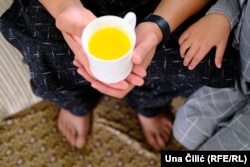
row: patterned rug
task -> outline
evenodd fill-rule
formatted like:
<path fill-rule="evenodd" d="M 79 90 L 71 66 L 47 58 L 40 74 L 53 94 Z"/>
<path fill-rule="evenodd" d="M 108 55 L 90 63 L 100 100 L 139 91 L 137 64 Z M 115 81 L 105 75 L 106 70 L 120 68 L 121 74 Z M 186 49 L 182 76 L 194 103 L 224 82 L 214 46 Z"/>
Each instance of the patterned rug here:
<path fill-rule="evenodd" d="M 111 98 L 105 95 L 93 112 L 93 123 L 90 136 L 86 147 L 79 150 L 70 146 L 65 139 L 60 133 L 56 127 L 59 108 L 47 101 L 43 101 L 19 113 L 0 122 L 0 167 L 60 167 L 160 167 L 160 153 L 152 150 L 146 143 L 144 138 L 135 112 L 122 100 Z M 172 139 L 166 150 L 185 150 L 178 142 Z M 177 100 L 177 103 L 172 103 L 172 108 L 174 111 L 183 100 Z"/>

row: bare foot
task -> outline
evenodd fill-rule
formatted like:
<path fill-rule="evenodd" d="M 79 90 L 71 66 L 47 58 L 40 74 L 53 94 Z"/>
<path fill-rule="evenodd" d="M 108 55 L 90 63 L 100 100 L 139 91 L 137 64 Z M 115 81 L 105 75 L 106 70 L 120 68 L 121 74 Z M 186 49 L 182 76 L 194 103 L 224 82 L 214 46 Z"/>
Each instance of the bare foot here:
<path fill-rule="evenodd" d="M 169 114 L 166 113 L 166 111 L 161 111 L 157 116 L 153 117 L 146 117 L 142 115 L 138 114 L 139 120 L 145 137 L 149 145 L 155 149 L 159 151 L 165 149 L 168 142 L 172 133 L 172 120 Z"/>
<path fill-rule="evenodd" d="M 67 140 L 71 145 L 80 149 L 81 148 L 86 144 L 89 131 L 90 127 L 90 114 L 88 114 L 84 116 L 76 116 L 72 114 L 67 110 L 61 108 L 58 120 L 58 127 L 63 136 L 65 136 Z"/>

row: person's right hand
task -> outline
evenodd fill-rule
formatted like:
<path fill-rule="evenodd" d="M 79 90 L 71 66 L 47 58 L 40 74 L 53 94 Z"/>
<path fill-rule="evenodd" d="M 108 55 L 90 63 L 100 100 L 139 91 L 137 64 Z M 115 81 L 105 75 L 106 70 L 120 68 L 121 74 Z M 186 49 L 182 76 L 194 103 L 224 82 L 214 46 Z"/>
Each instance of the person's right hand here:
<path fill-rule="evenodd" d="M 74 1 L 62 9 L 58 13 L 55 17 L 56 21 L 56 25 L 59 30 L 61 31 L 64 38 L 70 48 L 74 54 L 74 59 L 78 60 L 87 72 L 84 77 L 86 80 L 90 82 L 90 78 L 94 80 L 94 78 L 90 70 L 88 61 L 85 53 L 82 47 L 81 39 L 82 33 L 84 29 L 92 20 L 96 19 L 96 17 L 91 11 L 87 9 L 82 5 L 80 1 Z"/>
<path fill-rule="evenodd" d="M 187 65 L 190 70 L 194 69 L 212 48 L 212 47 L 216 46 L 215 64 L 217 68 L 221 68 L 224 53 L 230 33 L 230 23 L 227 17 L 221 14 L 217 13 L 212 13 L 214 14 L 209 14 L 203 17 L 195 23 L 188 28 L 181 36 L 179 40 L 181 57 L 185 59 L 183 63 L 185 67 Z"/>

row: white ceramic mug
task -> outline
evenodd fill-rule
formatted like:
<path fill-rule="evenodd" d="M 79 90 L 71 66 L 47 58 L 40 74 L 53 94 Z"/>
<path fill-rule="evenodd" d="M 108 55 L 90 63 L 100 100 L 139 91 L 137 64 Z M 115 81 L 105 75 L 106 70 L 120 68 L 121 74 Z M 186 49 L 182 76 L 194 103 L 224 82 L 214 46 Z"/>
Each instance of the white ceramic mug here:
<path fill-rule="evenodd" d="M 108 15 L 97 18 L 88 24 L 84 30 L 82 36 L 82 45 L 85 52 L 87 56 L 92 74 L 99 80 L 105 83 L 116 83 L 125 79 L 131 72 L 133 64 L 132 61 L 132 56 L 136 40 L 136 36 L 134 31 L 136 23 L 136 14 L 130 12 L 125 15 L 124 19 L 118 16 Z M 110 28 L 108 27 L 116 28 L 120 30 L 126 34 L 130 42 L 130 47 L 128 51 L 123 55 L 118 58 L 110 60 L 101 59 L 92 54 L 91 53 L 89 47 L 89 41 L 93 34 L 99 30 L 105 28 Z"/>

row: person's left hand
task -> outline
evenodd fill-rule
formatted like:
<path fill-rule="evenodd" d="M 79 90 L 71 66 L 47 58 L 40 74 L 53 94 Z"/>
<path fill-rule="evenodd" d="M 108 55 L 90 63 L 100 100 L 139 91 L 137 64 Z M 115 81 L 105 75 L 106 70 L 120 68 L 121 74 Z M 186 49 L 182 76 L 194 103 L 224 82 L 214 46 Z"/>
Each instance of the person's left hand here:
<path fill-rule="evenodd" d="M 146 75 L 146 70 L 154 55 L 156 47 L 160 41 L 159 38 L 160 31 L 156 24 L 149 22 L 144 22 L 140 24 L 135 28 L 137 40 L 133 55 L 133 68 L 131 73 L 125 80 L 118 83 L 112 84 L 106 84 L 99 81 L 93 78 L 89 78 L 87 79 L 91 82 L 91 86 L 96 89 L 100 92 L 104 94 L 119 98 L 123 98 L 125 96 L 132 90 L 134 86 L 139 86 L 143 85 L 144 81 L 144 79 L 143 79 Z M 80 62 L 76 60 L 74 63 L 79 69 L 78 68 L 78 73 L 82 75 L 86 79 L 87 71 L 82 67 Z"/>

